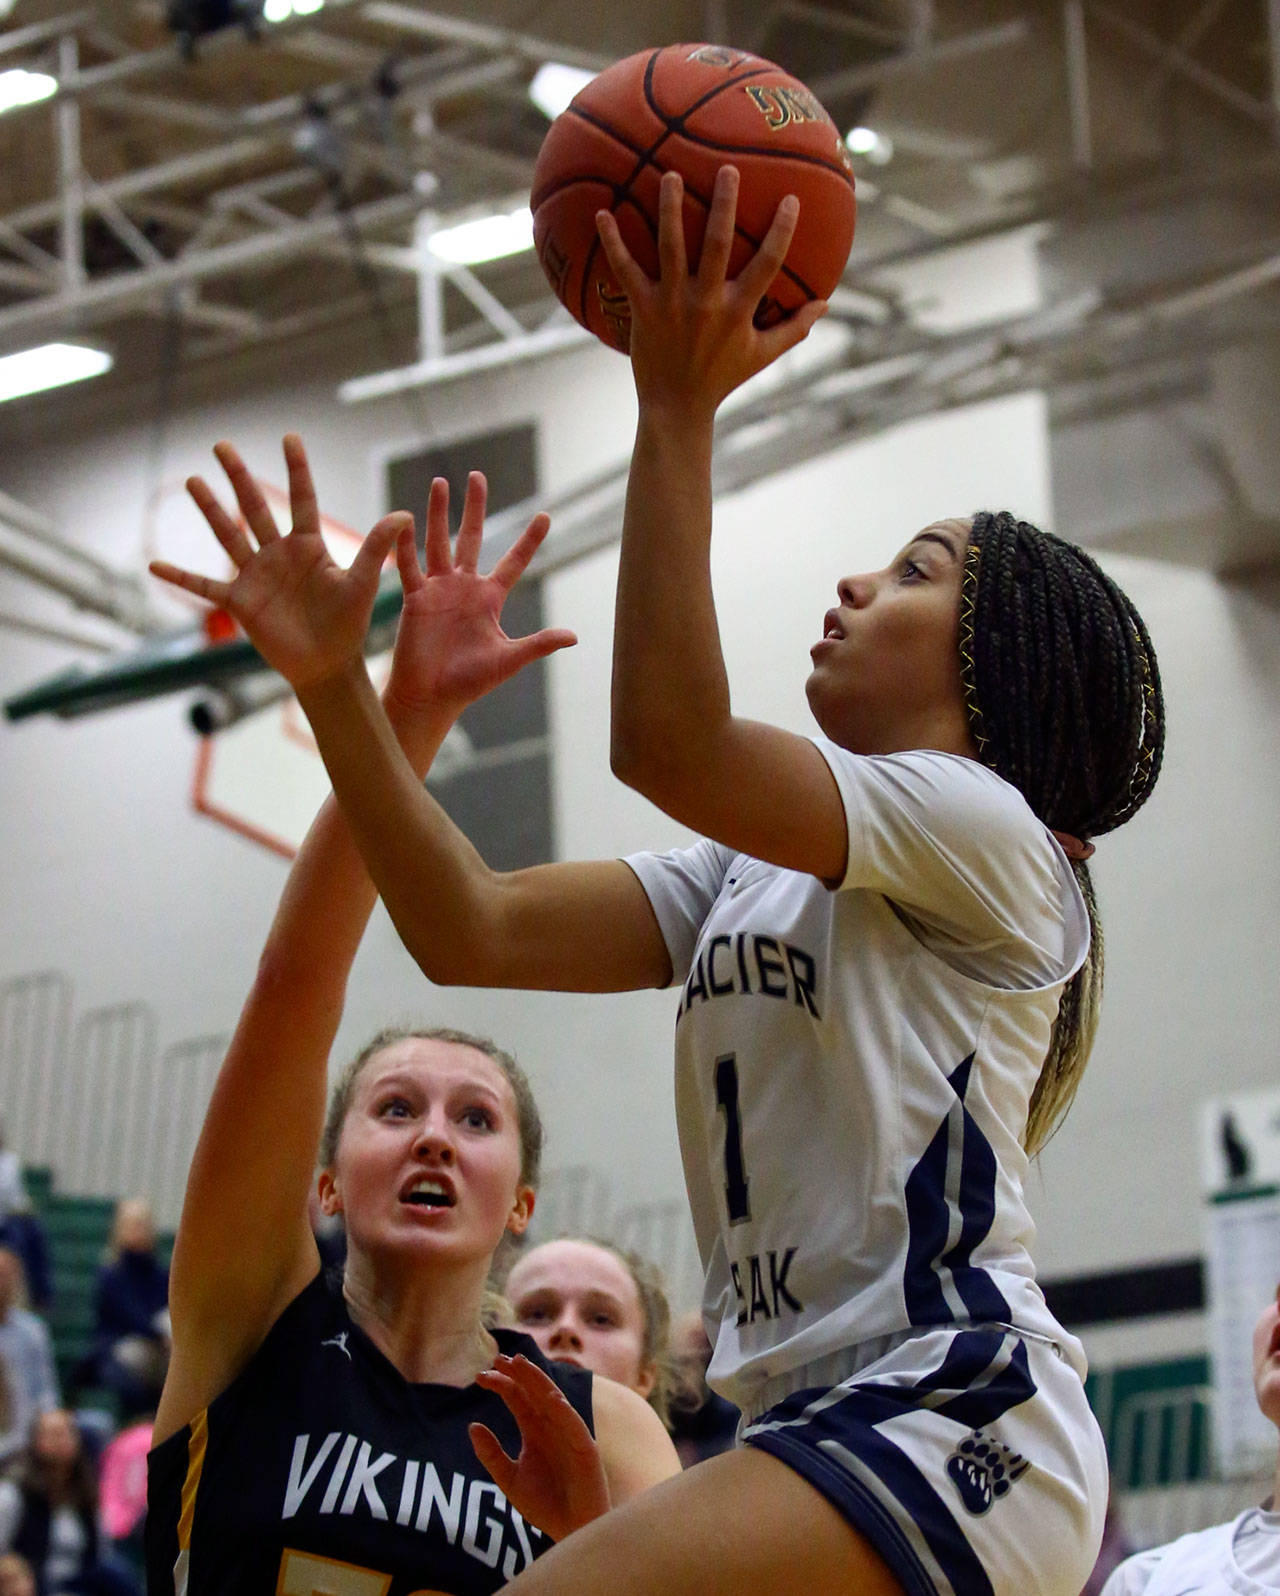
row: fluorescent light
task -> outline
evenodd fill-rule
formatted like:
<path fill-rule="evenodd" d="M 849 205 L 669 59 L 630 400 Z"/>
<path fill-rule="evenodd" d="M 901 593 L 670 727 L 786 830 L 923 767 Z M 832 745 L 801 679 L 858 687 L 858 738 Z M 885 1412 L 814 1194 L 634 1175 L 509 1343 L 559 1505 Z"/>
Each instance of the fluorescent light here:
<path fill-rule="evenodd" d="M 565 110 L 575 96 L 596 74 L 585 70 L 554 62 L 545 62 L 538 70 L 529 84 L 528 93 L 531 100 L 549 119 L 553 119 Z"/>
<path fill-rule="evenodd" d="M 0 358 L 0 402 L 21 397 L 102 374 L 112 367 L 112 357 L 104 351 L 78 345 L 52 343 Z"/>
<path fill-rule="evenodd" d="M 526 205 L 510 212 L 490 215 L 436 231 L 428 238 L 428 248 L 439 258 L 453 264 L 476 264 L 514 254 L 533 247 L 532 215 Z"/>
<path fill-rule="evenodd" d="M 52 96 L 58 88 L 57 79 L 47 73 L 30 71 L 23 68 L 13 68 L 0 72 L 0 113 L 18 106 L 34 103 Z"/>
<path fill-rule="evenodd" d="M 886 165 L 893 155 L 893 143 L 889 137 L 865 126 L 857 126 L 850 130 L 845 137 L 845 143 L 852 153 L 861 155 L 873 164 Z"/>
<path fill-rule="evenodd" d="M 262 16 L 266 22 L 274 24 L 282 23 L 294 15 L 309 15 L 319 11 L 323 7 L 324 0 L 265 0 L 262 9 Z"/>

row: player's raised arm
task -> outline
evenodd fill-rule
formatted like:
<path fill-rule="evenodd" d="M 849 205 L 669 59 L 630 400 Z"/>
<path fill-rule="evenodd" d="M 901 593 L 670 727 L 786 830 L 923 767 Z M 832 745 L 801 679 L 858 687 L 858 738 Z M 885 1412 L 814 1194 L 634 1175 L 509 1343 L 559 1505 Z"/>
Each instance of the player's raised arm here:
<path fill-rule="evenodd" d="M 255 550 L 242 532 L 220 534 L 240 571 L 235 583 L 220 583 L 163 567 L 158 574 L 227 606 L 265 658 L 290 680 L 309 719 L 340 804 L 371 875 L 406 945 L 428 976 L 437 983 L 577 990 L 620 990 L 665 984 L 670 974 L 669 957 L 646 897 L 629 868 L 618 861 L 551 865 L 507 873 L 494 872 L 424 788 L 369 680 L 361 652 L 381 558 L 398 535 L 406 606 L 422 605 L 447 617 L 456 641 L 450 679 L 466 681 L 468 650 L 492 651 L 504 675 L 575 640 L 571 632 L 549 629 L 523 639 L 508 639 L 497 620 L 502 600 L 546 531 L 546 517 L 537 517 L 524 538 L 483 580 L 476 574 L 483 529 L 484 479 L 475 473 L 455 553 L 450 551 L 446 525 L 428 533 L 427 582 L 418 573 L 408 525 L 390 516 L 372 531 L 360 559 L 345 574 L 325 555 L 316 524 L 298 521 L 288 538 L 260 537 Z M 252 489 L 239 457 L 226 448 L 220 451 L 251 527 Z M 305 462 L 300 440 L 289 438 L 285 451 Z"/>
<path fill-rule="evenodd" d="M 172 1269 L 173 1367 L 159 1418 L 161 1435 L 180 1427 L 233 1377 L 281 1311 L 315 1272 L 319 1262 L 304 1211 L 323 1119 L 327 1059 L 342 1013 L 347 978 L 375 900 L 375 888 L 335 800 L 323 805 L 290 874 L 212 1099 L 191 1171 Z M 158 574 L 229 606 L 259 632 L 269 623 L 276 663 L 308 660 L 311 631 L 358 648 L 364 630 L 350 618 L 371 594 L 389 538 L 394 536 L 406 596 L 382 718 L 408 779 L 419 785 L 447 731 L 466 704 L 570 636 L 553 632 L 512 641 L 499 626 L 502 602 L 546 533 L 545 517 L 534 522 L 490 577 L 456 566 L 449 547 L 447 488 L 434 483 L 428 513 L 427 572 L 418 568 L 408 516 L 381 522 L 350 574 L 337 570 L 323 549 L 310 473 L 299 442 L 286 441 L 294 529 L 282 537 L 255 483 L 234 449 L 219 449 L 248 531 L 229 515 L 204 482 L 193 478 L 191 492 L 238 571 L 233 581 L 219 584 L 162 566 Z M 461 534 L 464 550 L 478 545 L 484 510 L 483 479 L 471 483 Z M 276 601 L 281 587 L 293 593 L 292 603 Z"/>
<path fill-rule="evenodd" d="M 827 878 L 842 873 L 846 826 L 835 787 L 820 754 L 803 738 L 733 716 L 712 595 L 710 567 L 712 441 L 715 411 L 728 394 L 806 336 L 826 306 L 816 301 L 771 330 L 757 330 L 752 319 L 757 303 L 785 257 L 799 213 L 795 199 L 784 200 L 760 249 L 735 280 L 725 276 L 734 235 L 738 174 L 729 166 L 719 174 L 700 258 L 692 274 L 685 256 L 679 176 L 663 176 L 659 235 L 660 277 L 651 281 L 628 254 L 611 214 L 601 213 L 598 226 L 608 259 L 630 302 L 632 359 L 639 402 L 639 420 L 627 494 L 615 624 L 611 759 L 616 774 L 688 826 L 752 855 Z"/>

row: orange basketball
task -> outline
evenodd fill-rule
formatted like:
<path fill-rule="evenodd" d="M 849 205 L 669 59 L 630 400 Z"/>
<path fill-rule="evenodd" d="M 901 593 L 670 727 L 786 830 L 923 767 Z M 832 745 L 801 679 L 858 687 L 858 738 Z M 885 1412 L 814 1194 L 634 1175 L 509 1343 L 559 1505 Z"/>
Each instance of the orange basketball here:
<path fill-rule="evenodd" d="M 739 168 L 741 180 L 729 276 L 735 275 L 759 245 L 783 196 L 794 193 L 800 201 L 799 223 L 785 262 L 764 296 L 755 317 L 757 326 L 772 326 L 811 299 L 828 297 L 841 276 L 851 247 L 856 207 L 851 163 L 839 131 L 820 103 L 799 81 L 760 56 L 712 44 L 686 44 L 648 50 L 617 62 L 586 85 L 548 130 L 536 164 L 531 202 L 538 256 L 557 295 L 579 322 L 616 350 L 629 349 L 629 309 L 601 250 L 594 219 L 598 209 L 612 210 L 628 247 L 646 273 L 656 277 L 659 188 L 663 172 L 677 170 L 684 180 L 684 226 L 690 264 L 697 262 L 717 171 L 727 163 Z"/>

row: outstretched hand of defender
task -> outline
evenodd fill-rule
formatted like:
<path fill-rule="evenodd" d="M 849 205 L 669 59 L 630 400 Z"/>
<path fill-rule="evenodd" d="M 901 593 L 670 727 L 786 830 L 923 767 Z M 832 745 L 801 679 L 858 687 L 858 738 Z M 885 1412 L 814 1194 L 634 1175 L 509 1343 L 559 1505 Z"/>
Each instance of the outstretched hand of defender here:
<path fill-rule="evenodd" d="M 237 451 L 228 442 L 217 445 L 214 451 L 231 484 L 244 523 L 232 517 L 201 477 L 190 477 L 186 487 L 237 571 L 229 581 L 206 577 L 159 560 L 149 566 L 155 576 L 228 610 L 261 654 L 297 690 L 336 675 L 360 659 L 382 565 L 406 524 L 412 529 L 412 517 L 400 512 L 384 517 L 369 532 L 350 567 L 344 570 L 329 554 L 320 530 L 320 516 L 310 469 L 301 440 L 292 433 L 283 440 L 288 474 L 292 528 L 282 536 L 260 488 Z"/>
<path fill-rule="evenodd" d="M 450 543 L 448 483 L 441 477 L 432 481 L 426 516 L 425 570 L 418 565 L 412 522 L 401 528 L 395 549 L 404 600 L 386 698 L 411 711 L 430 706 L 448 707 L 454 714 L 532 662 L 577 641 L 567 629 L 546 628 L 523 638 L 510 638 L 502 628 L 501 616 L 505 601 L 544 539 L 550 524 L 546 515 L 538 514 L 487 575 L 477 569 L 483 534 L 487 487 L 483 474 L 471 472 L 455 547 Z"/>
<path fill-rule="evenodd" d="M 517 1458 L 509 1457 L 492 1431 L 477 1422 L 468 1427 L 476 1456 L 508 1500 L 523 1517 L 557 1541 L 610 1509 L 611 1501 L 600 1452 L 587 1426 L 557 1385 L 527 1358 L 498 1356 L 492 1369 L 477 1375 L 477 1383 L 501 1397 L 520 1427 L 522 1446 Z"/>
<path fill-rule="evenodd" d="M 757 307 L 787 255 L 799 215 L 799 201 L 793 196 L 784 197 L 758 250 L 733 279 L 726 276 L 734 242 L 739 176 L 737 169 L 727 165 L 719 170 L 696 271 L 689 270 L 683 223 L 683 183 L 678 173 L 665 172 L 661 180 L 658 239 L 659 277 L 651 280 L 631 255 L 610 212 L 597 213 L 597 226 L 606 258 L 629 303 L 631 318 L 631 356 L 639 401 L 713 411 L 727 395 L 804 338 L 826 309 L 826 301 L 812 301 L 772 328 L 758 329 L 753 322 Z"/>

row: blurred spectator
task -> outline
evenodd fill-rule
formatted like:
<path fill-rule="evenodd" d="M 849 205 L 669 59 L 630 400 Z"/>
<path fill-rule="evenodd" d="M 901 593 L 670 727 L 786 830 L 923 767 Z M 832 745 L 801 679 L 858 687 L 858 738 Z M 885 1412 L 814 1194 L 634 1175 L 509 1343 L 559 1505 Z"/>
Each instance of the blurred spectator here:
<path fill-rule="evenodd" d="M 112 1233 L 112 1258 L 99 1272 L 95 1294 L 94 1381 L 117 1394 L 125 1420 L 155 1409 L 164 1377 L 166 1360 L 168 1270 L 155 1253 L 155 1231 L 149 1204 L 140 1199 L 124 1199 L 117 1204 Z"/>
<path fill-rule="evenodd" d="M 144 1567 L 143 1535 L 147 1489 L 147 1455 L 151 1445 L 154 1415 L 151 1415 L 124 1429 L 108 1443 L 102 1455 L 99 1472 L 100 1524 L 113 1549 L 137 1571 Z"/>
<path fill-rule="evenodd" d="M 0 1247 L 0 1369 L 3 1373 L 3 1412 L 0 1416 L 0 1461 L 23 1448 L 35 1417 L 61 1405 L 49 1333 L 43 1321 L 24 1307 L 25 1283 L 21 1258 L 11 1249 Z"/>
<path fill-rule="evenodd" d="M 98 1522 L 98 1495 L 95 1474 L 71 1413 L 55 1408 L 35 1419 L 28 1446 L 20 1453 L 8 1477 L 0 1481 L 0 1547 L 20 1553 L 34 1570 L 37 1596 L 139 1596 L 139 1586 L 130 1573 L 101 1552 Z"/>
<path fill-rule="evenodd" d="M 0 1219 L 6 1218 L 14 1211 L 28 1212 L 31 1206 L 24 1182 L 21 1162 L 17 1154 L 7 1147 L 4 1124 L 0 1120 Z"/>
<path fill-rule="evenodd" d="M 28 1200 L 28 1209 L 15 1209 L 0 1221 L 0 1247 L 5 1247 L 17 1254 L 23 1265 L 28 1305 L 40 1311 L 46 1310 L 52 1301 L 52 1279 L 47 1238 L 43 1225 L 31 1209 Z"/>
<path fill-rule="evenodd" d="M 673 1326 L 672 1341 L 678 1381 L 676 1397 L 672 1405 L 671 1434 L 684 1467 L 734 1448 L 740 1410 L 706 1386 L 706 1373 L 712 1350 L 708 1341 L 700 1310 L 694 1310 L 681 1316 Z"/>
<path fill-rule="evenodd" d="M 670 1310 L 658 1270 L 636 1254 L 599 1239 L 565 1237 L 535 1246 L 518 1258 L 508 1274 L 505 1291 L 512 1308 L 516 1327 L 530 1336 L 549 1359 L 570 1363 L 619 1382 L 644 1397 L 667 1424 L 673 1367 L 670 1352 Z"/>
<path fill-rule="evenodd" d="M 9 1552 L 0 1555 L 0 1596 L 38 1596 L 36 1580 L 30 1564 L 19 1553 Z"/>

